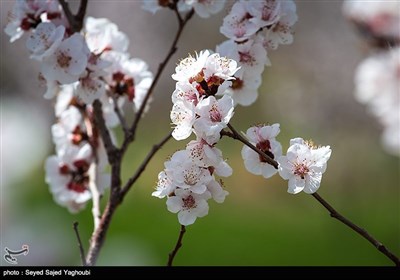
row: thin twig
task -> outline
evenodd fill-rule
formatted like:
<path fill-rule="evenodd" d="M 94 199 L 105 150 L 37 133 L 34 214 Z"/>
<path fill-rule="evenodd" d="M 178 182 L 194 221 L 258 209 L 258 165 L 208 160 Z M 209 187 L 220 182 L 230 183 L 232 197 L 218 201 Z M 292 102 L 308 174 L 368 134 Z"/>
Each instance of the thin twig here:
<path fill-rule="evenodd" d="M 313 193 L 312 196 L 329 211 L 331 217 L 338 220 L 349 227 L 367 240 L 377 248 L 381 252 L 391 260 L 395 263 L 396 266 L 400 266 L 400 259 L 386 248 L 382 243 L 377 240 L 372 236 L 364 229 L 358 226 L 343 216 L 336 210 L 325 200 L 317 193 Z"/>
<path fill-rule="evenodd" d="M 119 154 L 118 150 L 113 143 L 111 137 L 110 133 L 105 123 L 105 121 L 103 115 L 102 106 L 101 102 L 98 99 L 93 102 L 93 111 L 95 123 L 96 127 L 98 128 L 106 150 L 108 158 L 109 163 L 112 164 L 115 160 L 119 158 Z"/>
<path fill-rule="evenodd" d="M 85 13 L 87 8 L 88 0 L 81 0 L 80 3 L 77 14 L 73 15 L 69 7 L 69 4 L 64 0 L 59 0 L 59 2 L 63 9 L 66 17 L 70 25 L 72 31 L 74 32 L 78 32 L 82 29 L 84 20 Z"/>
<path fill-rule="evenodd" d="M 184 28 L 193 15 L 195 10 L 191 10 L 185 17 L 183 21 L 179 23 L 179 27 L 172 44 L 169 51 L 166 56 L 164 60 L 159 64 L 158 70 L 150 87 L 138 111 L 135 116 L 134 120 L 130 128 L 131 135 L 125 138 L 121 147 L 121 151 L 125 151 L 130 143 L 134 140 L 135 135 L 138 124 L 142 116 L 148 101 L 154 90 L 154 89 L 158 82 L 163 71 L 170 59 L 177 49 L 177 44 L 182 33 Z M 179 17 L 178 20 L 179 22 Z"/>
<path fill-rule="evenodd" d="M 227 124 L 228 128 L 233 132 L 231 133 L 230 133 L 226 131 L 221 131 L 221 135 L 229 136 L 230 137 L 240 141 L 241 142 L 247 146 L 252 149 L 264 158 L 265 161 L 277 169 L 278 169 L 278 162 L 277 162 L 265 153 L 256 147 L 252 144 L 246 139 L 229 123 Z"/>
<path fill-rule="evenodd" d="M 182 246 L 182 240 L 184 235 L 186 231 L 186 229 L 184 225 L 181 225 L 181 227 L 178 239 L 174 249 L 169 254 L 169 256 L 167 266 L 172 266 L 173 261 L 178 251 Z"/>
<path fill-rule="evenodd" d="M 132 177 L 130 177 L 121 191 L 121 196 L 124 197 L 128 191 L 129 191 L 132 186 L 141 175 L 152 158 L 163 145 L 169 141 L 172 137 L 172 131 L 170 131 L 160 142 L 154 145 L 153 146 L 151 150 L 141 164 Z"/>
<path fill-rule="evenodd" d="M 81 261 L 83 266 L 87 266 L 85 258 L 85 254 L 84 250 L 79 233 L 78 228 L 78 222 L 74 222 L 73 224 L 73 228 L 75 232 L 78 243 L 78 247 L 80 252 Z"/>
<path fill-rule="evenodd" d="M 97 182 L 98 178 L 97 173 L 97 164 L 96 162 L 92 162 L 89 169 L 89 188 L 91 192 L 92 198 L 92 212 L 94 223 L 94 232 L 98 227 L 100 223 L 101 214 L 100 207 L 100 199 L 101 197 L 99 191 L 97 187 Z"/>
<path fill-rule="evenodd" d="M 114 107 L 114 111 L 116 114 L 119 120 L 125 136 L 126 138 L 129 132 L 129 129 L 126 123 L 126 121 L 118 105 L 118 99 L 113 95 L 111 95 L 112 97 Z"/>
<path fill-rule="evenodd" d="M 110 198 L 102 215 L 98 229 L 93 232 L 90 243 L 89 250 L 86 257 L 86 263 L 91 266 L 95 265 L 101 249 L 105 241 L 106 235 L 113 216 L 118 206 L 121 202 L 124 196 L 130 188 L 129 182 L 125 185 L 123 190 L 121 190 L 121 181 L 120 177 L 121 169 L 121 163 L 128 146 L 134 139 L 134 134 L 141 116 L 143 114 L 145 106 L 155 87 L 167 63 L 177 48 L 177 44 L 184 27 L 189 19 L 191 18 L 194 12 L 192 10 L 185 18 L 184 22 L 180 25 L 170 50 L 164 60 L 160 65 L 157 73 L 137 114 L 128 134 L 126 134 L 120 149 L 116 148 L 112 142 L 109 132 L 105 124 L 101 108 L 101 104 L 99 100 L 95 100 L 93 104 L 95 122 L 98 128 L 106 149 L 109 162 L 111 166 L 111 191 Z M 145 159 L 146 163 L 140 166 L 136 174 L 141 174 L 149 161 L 154 155 L 156 151 L 155 151 Z M 132 180 L 136 182 L 135 174 Z M 165 137 L 165 142 L 168 141 Z"/>

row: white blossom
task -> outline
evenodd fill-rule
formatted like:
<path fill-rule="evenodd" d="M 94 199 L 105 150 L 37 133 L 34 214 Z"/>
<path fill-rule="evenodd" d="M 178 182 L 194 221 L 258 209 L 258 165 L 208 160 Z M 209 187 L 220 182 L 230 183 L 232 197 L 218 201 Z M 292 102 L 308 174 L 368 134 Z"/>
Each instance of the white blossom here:
<path fill-rule="evenodd" d="M 314 147 L 312 143 L 307 142 L 300 138 L 292 139 L 286 156 L 282 156 L 277 159 L 279 166 L 279 173 L 282 178 L 288 181 L 288 193 L 296 194 L 302 191 L 309 194 L 315 193 L 319 188 L 321 182 L 322 176 L 326 169 L 328 161 L 331 155 L 331 150 L 329 146 L 318 147 Z"/>
<path fill-rule="evenodd" d="M 63 41 L 53 54 L 43 59 L 42 68 L 42 73 L 46 79 L 46 80 L 57 81 L 63 84 L 69 84 L 77 81 L 82 73 L 84 72 L 87 65 L 89 52 L 85 43 L 83 36 L 75 32 L 75 34 Z"/>
<path fill-rule="evenodd" d="M 31 58 L 41 61 L 43 58 L 48 56 L 54 53 L 61 43 L 64 37 L 65 30 L 65 26 L 60 26 L 56 27 L 53 23 L 49 22 L 41 22 L 37 27 L 33 33 L 28 37 L 26 44 L 31 53 Z"/>
<path fill-rule="evenodd" d="M 279 124 L 275 124 L 271 125 L 262 125 L 251 127 L 247 130 L 246 135 L 251 143 L 255 146 L 260 150 L 269 156 L 274 159 L 282 155 L 282 148 L 280 143 L 276 140 L 276 136 L 279 134 L 280 130 Z M 241 153 L 243 158 L 246 169 L 251 173 L 257 175 L 261 175 L 265 178 L 270 178 L 279 171 L 276 168 L 268 163 L 264 158 L 249 147 L 248 146 L 244 146 Z"/>
<path fill-rule="evenodd" d="M 174 196 L 169 196 L 166 203 L 169 211 L 173 213 L 178 213 L 178 217 L 179 223 L 185 226 L 190 225 L 194 223 L 198 217 L 203 217 L 208 214 L 209 206 L 207 201 L 211 196 L 209 192 L 202 194 L 197 194 L 192 192 L 188 190 L 177 189 Z"/>
<path fill-rule="evenodd" d="M 207 18 L 214 14 L 218 13 L 224 8 L 226 0 L 184 0 L 184 3 L 189 6 L 194 8 L 195 13 L 198 15 L 202 18 Z"/>

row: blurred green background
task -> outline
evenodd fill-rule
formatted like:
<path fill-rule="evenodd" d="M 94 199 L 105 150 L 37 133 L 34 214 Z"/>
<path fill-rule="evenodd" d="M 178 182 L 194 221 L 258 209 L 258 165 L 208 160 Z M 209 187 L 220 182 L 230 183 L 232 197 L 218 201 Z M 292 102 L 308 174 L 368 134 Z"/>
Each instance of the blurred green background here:
<path fill-rule="evenodd" d="M 338 211 L 368 231 L 396 254 L 400 255 L 400 209 L 399 158 L 386 154 L 380 144 L 380 125 L 353 97 L 353 75 L 358 64 L 369 53 L 352 27 L 341 15 L 341 1 L 297 1 L 299 20 L 296 26 L 295 42 L 268 54 L 273 66 L 266 68 L 258 101 L 249 108 L 237 108 L 232 123 L 238 129 L 244 131 L 252 124 L 263 122 L 281 123 L 281 133 L 278 138 L 286 151 L 289 139 L 300 136 L 322 145 L 330 145 L 333 152 L 318 193 L 332 204 Z M 250 174 L 245 170 L 240 154 L 241 144 L 229 139 L 224 139 L 218 144 L 235 173 L 224 181 L 230 194 L 222 205 L 211 201 L 209 214 L 187 228 L 182 247 L 175 260 L 174 265 L 259 265 L 266 266 L 295 265 L 393 265 L 390 261 L 365 240 L 337 221 L 329 217 L 328 213 L 312 196 L 304 194 L 291 195 L 286 192 L 287 183 L 278 176 L 268 180 Z M 90 206 L 75 216 L 54 203 L 44 180 L 43 162 L 53 151 L 49 129 L 54 120 L 50 101 L 42 99 L 43 90 L 37 83 L 38 63 L 28 59 L 29 55 L 25 47 L 26 36 L 13 44 L 9 43 L 6 35 L 1 32 L 1 139 L 1 247 L 20 248 L 23 243 L 30 246 L 29 254 L 18 259 L 20 265 L 79 265 L 79 254 L 72 226 L 73 221 L 78 221 L 82 239 L 87 247 L 93 225 Z M 180 226 L 176 215 L 167 211 L 165 201 L 150 196 L 167 156 L 184 147 L 186 141 L 177 142 L 172 140 L 159 151 L 114 216 L 98 265 L 165 265 L 178 236 Z M 218 31 L 225 12 L 206 20 L 195 17 L 184 32 L 178 51 L 173 57 L 156 89 L 154 102 L 139 127 L 140 133 L 125 159 L 123 171 L 123 181 L 132 175 L 152 146 L 167 133 L 170 126 L 169 113 L 171 106 L 170 97 L 175 85 L 170 77 L 178 59 L 205 48 L 213 48 L 225 39 Z M 89 1 L 88 15 L 108 18 L 116 23 L 131 39 L 130 51 L 133 57 L 139 57 L 147 61 L 153 73 L 168 50 L 176 28 L 176 21 L 170 11 L 163 11 L 153 16 L 140 9 L 140 1 Z M 1 27 L 5 26 L 13 1 L 1 1 Z"/>

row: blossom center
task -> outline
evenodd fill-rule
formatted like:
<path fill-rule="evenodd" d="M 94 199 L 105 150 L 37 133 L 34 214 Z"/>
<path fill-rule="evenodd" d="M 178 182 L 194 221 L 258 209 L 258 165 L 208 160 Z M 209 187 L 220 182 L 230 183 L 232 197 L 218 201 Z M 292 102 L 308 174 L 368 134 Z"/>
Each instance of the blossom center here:
<path fill-rule="evenodd" d="M 300 176 L 302 180 L 303 179 L 305 178 L 305 174 L 306 176 L 310 170 L 309 170 L 308 166 L 307 166 L 303 163 L 299 163 L 301 164 L 296 164 L 294 167 L 294 174 Z"/>
<path fill-rule="evenodd" d="M 191 195 L 187 196 L 186 198 L 182 198 L 183 206 L 184 209 L 191 209 L 196 207 L 196 202 L 193 196 Z"/>
<path fill-rule="evenodd" d="M 210 118 L 212 122 L 221 122 L 222 120 L 222 115 L 217 106 L 214 104 L 209 111 L 210 115 Z"/>
<path fill-rule="evenodd" d="M 274 154 L 270 151 L 271 149 L 271 145 L 269 140 L 264 140 L 262 141 L 257 143 L 256 146 L 257 148 L 266 154 L 273 159 L 274 159 Z M 263 156 L 259 155 L 259 158 L 260 162 L 267 162 L 267 161 Z"/>
<path fill-rule="evenodd" d="M 60 51 L 58 54 L 57 59 L 57 61 L 58 65 L 62 68 L 68 68 L 72 59 L 72 57 L 71 57 L 65 52 Z"/>

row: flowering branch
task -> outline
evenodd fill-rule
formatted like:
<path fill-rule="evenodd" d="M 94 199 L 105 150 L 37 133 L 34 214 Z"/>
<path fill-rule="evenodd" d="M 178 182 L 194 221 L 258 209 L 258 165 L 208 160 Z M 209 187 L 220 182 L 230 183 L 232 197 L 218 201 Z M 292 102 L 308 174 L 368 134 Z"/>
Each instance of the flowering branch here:
<path fill-rule="evenodd" d="M 78 245 L 80 253 L 81 261 L 83 266 L 86 266 L 85 254 L 84 250 L 79 233 L 78 228 L 78 222 L 74 222 L 73 225 L 74 232 L 75 232 L 78 243 Z"/>
<path fill-rule="evenodd" d="M 176 5 L 174 5 L 174 10 L 178 16 L 179 26 L 173 42 L 168 53 L 165 58 L 160 64 L 158 70 L 150 87 L 139 109 L 131 126 L 130 131 L 131 134 L 125 138 L 120 151 L 125 151 L 129 143 L 134 140 L 136 130 L 139 122 L 141 118 L 147 103 L 165 67 L 174 53 L 176 52 L 177 48 L 177 44 L 184 28 L 189 20 L 191 19 L 194 13 L 193 8 L 186 16 L 182 22 L 181 17 Z"/>
<path fill-rule="evenodd" d="M 395 266 L 400 266 L 400 259 L 391 252 L 380 242 L 373 237 L 364 229 L 358 226 L 343 216 L 339 213 L 325 200 L 317 193 L 312 194 L 312 196 L 329 211 L 331 217 L 336 219 L 351 228 L 351 229 L 359 234 L 367 240 L 372 244 L 381 252 L 390 259 L 397 265 Z"/>
<path fill-rule="evenodd" d="M 230 129 L 232 133 L 225 131 L 221 131 L 221 135 L 224 136 L 224 135 L 240 141 L 241 142 L 256 152 L 266 160 L 266 162 L 273 166 L 276 169 L 278 169 L 278 162 L 277 162 L 265 153 L 259 149 L 257 148 L 242 136 L 229 122 L 227 125 L 229 129 Z"/>
<path fill-rule="evenodd" d="M 364 229 L 358 226 L 342 215 L 336 210 L 325 200 L 317 193 L 312 193 L 313 197 L 329 211 L 331 216 L 332 217 L 338 220 L 347 226 L 367 240 L 377 248 L 377 250 L 381 252 L 396 264 L 396 266 L 400 266 L 400 259 L 391 252 L 380 242 L 372 236 Z M 221 136 L 227 136 L 233 139 L 238 140 L 247 146 L 252 149 L 265 159 L 265 161 L 272 165 L 276 168 L 278 168 L 278 162 L 271 158 L 262 151 L 253 145 L 238 133 L 236 129 L 230 124 L 228 124 L 229 129 L 233 132 L 221 131 Z"/>
<path fill-rule="evenodd" d="M 169 254 L 169 256 L 167 266 L 172 266 L 173 261 L 178 251 L 182 246 L 182 240 L 184 235 L 186 231 L 186 229 L 184 225 L 181 225 L 181 227 L 178 239 L 174 249 Z"/>

